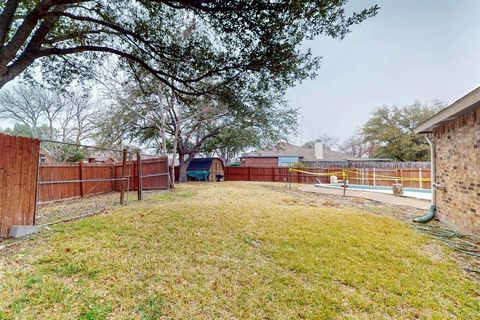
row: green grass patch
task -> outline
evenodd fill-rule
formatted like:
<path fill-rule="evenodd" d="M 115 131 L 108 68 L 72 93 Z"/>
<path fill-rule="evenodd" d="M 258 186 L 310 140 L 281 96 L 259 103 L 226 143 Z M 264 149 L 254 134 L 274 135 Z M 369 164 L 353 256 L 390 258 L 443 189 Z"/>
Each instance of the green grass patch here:
<path fill-rule="evenodd" d="M 149 297 L 148 299 L 139 305 L 136 309 L 142 320 L 152 320 L 159 319 L 162 315 L 162 311 L 166 303 L 164 299 L 155 297 Z"/>
<path fill-rule="evenodd" d="M 190 198 L 196 195 L 196 193 L 192 191 L 182 190 L 178 189 L 173 192 L 156 193 L 146 196 L 146 200 L 150 202 L 153 201 L 173 201 L 181 199 Z"/>
<path fill-rule="evenodd" d="M 143 202 L 116 209 L 108 214 L 66 224 L 56 225 L 53 231 L 42 233 L 37 240 L 23 243 L 23 248 L 0 257 L 0 319 L 155 319 L 164 318 L 223 319 L 227 318 L 248 319 L 268 318 L 273 319 L 475 319 L 480 317 L 478 284 L 466 278 L 456 263 L 448 258 L 448 250 L 435 241 L 419 234 L 399 221 L 356 209 L 316 204 L 270 186 L 244 183 L 198 183 L 178 186 L 171 193 L 149 194 Z"/>

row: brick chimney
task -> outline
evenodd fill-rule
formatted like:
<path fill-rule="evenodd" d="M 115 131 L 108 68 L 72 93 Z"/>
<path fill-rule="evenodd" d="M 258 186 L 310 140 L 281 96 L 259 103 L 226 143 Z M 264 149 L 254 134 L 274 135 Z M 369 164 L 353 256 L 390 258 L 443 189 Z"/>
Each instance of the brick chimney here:
<path fill-rule="evenodd" d="M 314 154 L 316 159 L 319 160 L 323 159 L 324 157 L 324 149 L 323 142 L 320 140 L 316 140 L 314 146 Z"/>

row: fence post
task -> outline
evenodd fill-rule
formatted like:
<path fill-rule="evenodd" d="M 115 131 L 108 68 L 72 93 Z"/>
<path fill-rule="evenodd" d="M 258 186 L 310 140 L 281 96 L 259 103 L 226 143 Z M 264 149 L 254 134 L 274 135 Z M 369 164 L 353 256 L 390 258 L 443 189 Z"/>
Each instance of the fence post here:
<path fill-rule="evenodd" d="M 373 168 L 373 186 L 376 186 L 376 168 Z"/>
<path fill-rule="evenodd" d="M 251 169 L 252 168 L 248 167 L 248 181 L 251 181 Z"/>
<path fill-rule="evenodd" d="M 34 153 L 38 154 L 37 159 L 37 165 L 36 163 L 37 170 L 35 183 L 34 212 L 33 224 L 36 225 L 36 219 L 38 212 L 38 203 L 40 200 L 39 196 L 40 188 L 39 184 L 40 178 L 40 163 L 39 154 L 41 146 L 41 142 L 39 142 L 39 143 L 35 149 Z M 4 170 L 0 168 L 0 185 L 6 185 L 3 181 L 3 177 L 2 177 Z M 0 217 L 1 215 L 1 209 L 0 211 Z M 0 227 L 0 233 L 1 231 L 1 226 Z M 1 221 L 0 224 L 1 225 Z"/>
<path fill-rule="evenodd" d="M 111 168 L 111 180 L 112 178 L 111 185 L 112 191 L 116 191 L 116 168 L 115 163 L 113 163 L 110 168 Z"/>
<path fill-rule="evenodd" d="M 291 168 L 288 168 L 288 176 L 289 186 L 289 190 L 291 190 Z"/>
<path fill-rule="evenodd" d="M 124 204 L 124 200 L 125 194 L 124 196 L 125 188 L 125 175 L 126 171 L 127 153 L 127 149 L 123 149 L 122 169 L 121 178 L 122 178 L 121 183 L 120 203 L 122 205 Z"/>
<path fill-rule="evenodd" d="M 422 177 L 423 179 L 422 174 L 422 169 L 420 166 L 419 171 L 419 185 L 420 189 L 423 189 L 423 184 Z"/>
<path fill-rule="evenodd" d="M 82 181 L 83 179 L 83 162 L 81 159 L 79 162 L 79 171 L 80 189 L 80 195 L 83 199 L 84 195 L 84 186 Z"/>
<path fill-rule="evenodd" d="M 139 201 L 142 200 L 143 183 L 142 172 L 142 167 L 141 156 L 139 151 L 137 151 L 137 167 L 138 185 L 137 195 Z"/>
<path fill-rule="evenodd" d="M 275 167 L 272 167 L 272 178 L 273 182 L 277 182 L 275 180 Z"/>

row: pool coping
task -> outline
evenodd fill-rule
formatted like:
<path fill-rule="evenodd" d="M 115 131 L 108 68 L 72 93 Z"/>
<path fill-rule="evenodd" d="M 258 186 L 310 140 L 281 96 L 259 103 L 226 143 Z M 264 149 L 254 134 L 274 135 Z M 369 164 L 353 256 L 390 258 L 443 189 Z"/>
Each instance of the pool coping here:
<path fill-rule="evenodd" d="M 430 200 L 407 197 L 397 196 L 390 194 L 368 191 L 362 191 L 350 189 L 346 189 L 346 197 L 354 197 L 361 198 L 369 200 L 376 201 L 388 204 L 400 206 L 407 206 L 412 207 L 417 209 L 428 210 L 430 206 L 431 202 Z M 332 188 L 324 187 L 319 187 L 315 185 L 306 185 L 298 187 L 300 191 L 314 193 L 326 194 L 338 196 L 343 196 L 343 189 Z"/>

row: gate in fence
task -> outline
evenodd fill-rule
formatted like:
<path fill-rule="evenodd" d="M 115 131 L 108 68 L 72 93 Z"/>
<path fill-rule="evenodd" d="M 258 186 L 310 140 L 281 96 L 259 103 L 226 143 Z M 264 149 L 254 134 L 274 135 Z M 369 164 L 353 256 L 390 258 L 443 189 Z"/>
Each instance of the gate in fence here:
<path fill-rule="evenodd" d="M 36 187 L 36 179 L 38 171 L 38 162 L 40 146 L 40 141 L 35 139 L 6 135 L 0 133 L 0 238 L 8 236 L 8 232 L 12 225 L 33 225 L 35 217 Z"/>

